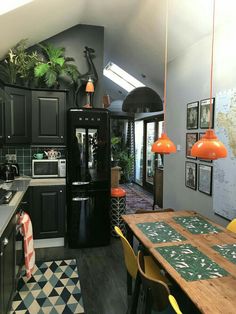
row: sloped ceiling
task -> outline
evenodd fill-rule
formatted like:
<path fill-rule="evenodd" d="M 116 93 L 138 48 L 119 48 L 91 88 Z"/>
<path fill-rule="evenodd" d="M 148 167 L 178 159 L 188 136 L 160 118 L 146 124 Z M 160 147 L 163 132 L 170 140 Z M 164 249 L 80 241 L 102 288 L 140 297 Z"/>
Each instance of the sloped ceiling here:
<path fill-rule="evenodd" d="M 162 96 L 165 23 L 166 0 L 88 0 L 35 0 L 30 3 L 6 14 L 0 16 L 0 26 L 1 30 L 0 41 L 0 57 L 2 58 L 9 48 L 13 46 L 22 38 L 28 38 L 30 46 L 77 24 L 99 25 L 105 27 L 105 57 L 104 64 L 112 60 L 147 85 L 156 89 Z M 212 8 L 212 0 L 169 0 L 168 47 L 168 61 L 172 60 L 178 56 L 191 45 L 198 41 L 211 32 Z M 234 18 L 235 6 L 235 0 L 216 0 L 216 22 L 218 26 Z M 104 90 L 111 95 L 114 100 L 126 96 L 126 92 L 114 84 L 104 79 Z M 143 73 L 147 78 L 142 78 Z"/>

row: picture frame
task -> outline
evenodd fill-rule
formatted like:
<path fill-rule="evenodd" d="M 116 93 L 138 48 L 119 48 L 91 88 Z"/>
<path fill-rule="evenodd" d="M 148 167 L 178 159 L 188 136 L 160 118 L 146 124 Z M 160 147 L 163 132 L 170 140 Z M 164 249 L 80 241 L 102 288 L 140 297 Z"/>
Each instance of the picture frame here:
<path fill-rule="evenodd" d="M 188 103 L 187 106 L 187 117 L 186 121 L 187 121 L 186 127 L 188 130 L 193 129 L 198 129 L 198 125 L 199 107 L 199 101 L 194 101 L 196 102 Z"/>
<path fill-rule="evenodd" d="M 192 133 L 186 133 L 186 158 L 192 159 L 196 159 L 196 157 L 191 156 L 191 151 L 192 147 L 198 140 L 198 133 L 196 132 Z"/>
<path fill-rule="evenodd" d="M 199 159 L 199 161 L 204 162 L 211 163 L 214 161 L 210 160 L 204 159 Z M 200 132 L 199 135 L 198 139 L 199 137 L 199 141 L 205 133 L 204 132 Z"/>
<path fill-rule="evenodd" d="M 198 189 L 197 188 L 197 164 L 193 162 L 187 161 L 185 163 L 185 186 L 194 190 Z"/>
<path fill-rule="evenodd" d="M 210 98 L 207 99 L 204 99 L 200 101 L 200 122 L 199 122 L 201 130 L 202 129 L 208 129 L 209 127 L 209 121 L 211 117 L 211 121 L 210 128 L 214 128 L 214 112 L 215 102 L 215 98 L 212 98 L 212 112 L 210 116 Z"/>
<path fill-rule="evenodd" d="M 212 195 L 212 181 L 213 167 L 209 165 L 201 164 L 199 164 L 198 171 L 198 190 L 201 192 L 210 196 Z"/>

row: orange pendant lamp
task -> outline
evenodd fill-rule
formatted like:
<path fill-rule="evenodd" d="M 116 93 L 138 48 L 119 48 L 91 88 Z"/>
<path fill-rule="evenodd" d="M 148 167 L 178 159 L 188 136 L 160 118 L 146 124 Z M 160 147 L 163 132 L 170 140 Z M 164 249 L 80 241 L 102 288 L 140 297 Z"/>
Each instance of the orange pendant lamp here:
<path fill-rule="evenodd" d="M 215 160 L 221 158 L 225 158 L 227 155 L 227 150 L 223 143 L 218 139 L 215 133 L 211 128 L 212 112 L 212 92 L 213 72 L 214 50 L 214 39 L 215 17 L 215 0 L 213 0 L 213 20 L 212 43 L 211 60 L 210 79 L 210 108 L 209 127 L 208 129 L 201 139 L 194 144 L 191 150 L 191 156 L 199 158 L 209 160 Z"/>
<path fill-rule="evenodd" d="M 165 65 L 164 84 L 164 123 L 163 127 L 164 131 L 159 139 L 152 144 L 152 148 L 151 151 L 155 153 L 164 154 L 176 153 L 176 147 L 172 141 L 171 141 L 167 135 L 165 128 L 165 124 L 166 104 L 166 95 L 167 75 L 167 61 L 168 35 L 167 37 L 168 29 L 168 0 L 167 0 L 166 5 L 166 25 L 165 44 Z"/>

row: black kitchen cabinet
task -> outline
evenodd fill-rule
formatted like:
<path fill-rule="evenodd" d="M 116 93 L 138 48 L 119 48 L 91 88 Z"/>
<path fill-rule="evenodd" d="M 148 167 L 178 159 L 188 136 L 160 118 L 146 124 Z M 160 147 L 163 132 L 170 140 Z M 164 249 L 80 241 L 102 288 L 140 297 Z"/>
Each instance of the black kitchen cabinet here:
<path fill-rule="evenodd" d="M 66 93 L 57 91 L 40 91 L 32 91 L 32 144 L 65 144 L 65 127 L 66 105 Z"/>
<path fill-rule="evenodd" d="M 30 214 L 33 226 L 34 239 L 55 238 L 64 236 L 65 224 L 65 186 L 37 186 L 35 187 L 31 187 L 31 201 L 32 199 L 31 208 L 29 214 Z"/>
<path fill-rule="evenodd" d="M 5 314 L 8 312 L 11 302 L 13 294 L 15 290 L 15 283 L 16 285 L 15 276 L 15 246 L 16 224 L 16 219 L 15 215 L 14 215 L 1 237 L 1 242 L 0 247 L 1 245 L 0 260 L 0 313 Z"/>
<path fill-rule="evenodd" d="M 31 142 L 31 91 L 22 88 L 18 88 L 6 86 L 5 90 L 8 94 L 10 98 L 5 104 L 5 142 L 8 144 L 26 144 Z"/>
<path fill-rule="evenodd" d="M 4 103 L 3 99 L 0 98 L 0 145 L 3 144 L 4 140 L 4 124 L 5 126 L 4 119 Z"/>

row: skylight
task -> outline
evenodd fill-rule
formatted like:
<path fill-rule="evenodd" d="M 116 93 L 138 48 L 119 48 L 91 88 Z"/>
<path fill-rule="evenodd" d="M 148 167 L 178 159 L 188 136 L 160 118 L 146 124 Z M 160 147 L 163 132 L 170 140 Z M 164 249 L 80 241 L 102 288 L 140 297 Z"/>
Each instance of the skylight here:
<path fill-rule="evenodd" d="M 129 92 L 138 87 L 141 87 L 146 86 L 128 73 L 115 64 L 111 62 L 109 62 L 105 67 L 103 71 L 103 75 L 110 79 L 115 83 L 124 89 Z"/>
<path fill-rule="evenodd" d="M 2 15 L 15 9 L 29 3 L 33 1 L 34 0 L 4 0 L 0 1 L 0 15 Z"/>

